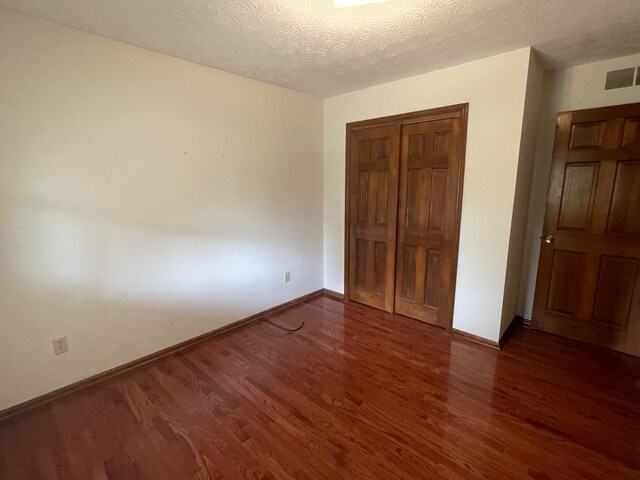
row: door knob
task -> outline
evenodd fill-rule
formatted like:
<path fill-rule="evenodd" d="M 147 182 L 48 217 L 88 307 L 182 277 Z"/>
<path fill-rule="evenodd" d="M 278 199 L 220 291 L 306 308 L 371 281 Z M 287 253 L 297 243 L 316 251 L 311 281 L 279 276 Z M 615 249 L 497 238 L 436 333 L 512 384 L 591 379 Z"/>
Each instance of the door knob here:
<path fill-rule="evenodd" d="M 544 241 L 546 244 L 550 244 L 554 242 L 554 236 L 550 235 L 548 235 L 544 237 Z"/>

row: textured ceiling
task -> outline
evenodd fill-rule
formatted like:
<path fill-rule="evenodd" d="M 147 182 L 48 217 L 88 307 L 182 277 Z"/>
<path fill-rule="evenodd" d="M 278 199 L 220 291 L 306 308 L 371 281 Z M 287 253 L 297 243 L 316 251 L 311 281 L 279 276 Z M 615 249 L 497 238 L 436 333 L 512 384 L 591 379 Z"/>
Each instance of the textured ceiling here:
<path fill-rule="evenodd" d="M 264 81 L 320 96 L 327 96 L 453 65 L 530 45 L 535 47 L 549 66 L 563 66 L 640 52 L 640 0 L 393 0 L 379 4 L 335 10 L 331 0 L 0 0 L 2 6 L 139 46 Z"/>

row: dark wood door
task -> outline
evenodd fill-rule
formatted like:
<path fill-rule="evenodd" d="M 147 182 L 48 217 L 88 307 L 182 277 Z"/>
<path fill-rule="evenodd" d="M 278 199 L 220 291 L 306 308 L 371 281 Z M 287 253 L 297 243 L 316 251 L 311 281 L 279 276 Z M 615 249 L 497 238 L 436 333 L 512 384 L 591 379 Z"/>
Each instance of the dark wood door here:
<path fill-rule="evenodd" d="M 640 104 L 627 105 L 563 113 L 558 116 L 554 152 L 539 264 L 533 315 L 534 326 L 543 330 L 600 345 L 635 355 L 640 354 Z"/>
<path fill-rule="evenodd" d="M 388 125 L 361 129 L 351 131 L 349 138 L 349 162 L 348 219 L 349 237 L 347 257 L 348 261 L 348 298 L 389 312 L 393 311 L 398 183 L 399 151 L 399 125 Z"/>
<path fill-rule="evenodd" d="M 402 126 L 397 247 L 395 301 L 395 311 L 399 313 L 433 324 L 445 327 L 449 324 L 452 313 L 457 259 L 457 249 L 463 161 L 463 117 L 457 117 L 411 124 Z"/>

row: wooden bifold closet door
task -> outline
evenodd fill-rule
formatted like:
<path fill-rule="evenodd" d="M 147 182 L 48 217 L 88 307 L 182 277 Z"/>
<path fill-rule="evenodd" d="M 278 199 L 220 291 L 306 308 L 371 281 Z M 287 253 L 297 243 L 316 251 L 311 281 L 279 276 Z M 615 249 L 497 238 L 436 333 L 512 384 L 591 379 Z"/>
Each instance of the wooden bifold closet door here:
<path fill-rule="evenodd" d="M 349 124 L 347 128 L 347 163 L 346 274 L 347 298 L 390 312 L 395 312 L 443 327 L 450 327 L 452 314 L 455 284 L 467 115 L 467 104 Z"/>

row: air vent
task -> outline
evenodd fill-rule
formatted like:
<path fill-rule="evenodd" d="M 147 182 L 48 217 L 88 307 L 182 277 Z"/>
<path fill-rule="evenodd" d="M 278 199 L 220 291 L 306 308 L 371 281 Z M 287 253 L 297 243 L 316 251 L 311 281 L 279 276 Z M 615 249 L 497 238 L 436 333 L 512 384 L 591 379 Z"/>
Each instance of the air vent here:
<path fill-rule="evenodd" d="M 611 71 L 606 74 L 605 90 L 611 90 L 630 87 L 634 87 L 634 78 L 635 80 L 635 85 L 640 85 L 640 74 L 636 74 L 637 68 L 633 67 Z"/>

